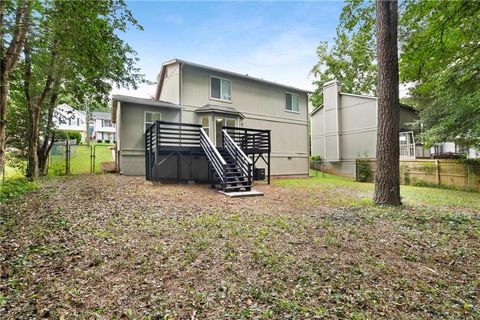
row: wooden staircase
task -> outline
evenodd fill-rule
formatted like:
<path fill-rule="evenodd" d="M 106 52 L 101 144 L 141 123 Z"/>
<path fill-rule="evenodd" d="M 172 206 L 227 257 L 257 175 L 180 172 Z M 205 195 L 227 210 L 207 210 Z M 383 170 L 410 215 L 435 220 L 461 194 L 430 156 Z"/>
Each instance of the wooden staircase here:
<path fill-rule="evenodd" d="M 247 175 L 245 175 L 241 168 L 236 161 L 225 148 L 217 148 L 221 156 L 223 157 L 227 164 L 225 173 L 226 177 L 226 184 L 222 191 L 250 191 L 252 186 L 249 180 Z"/>
<path fill-rule="evenodd" d="M 213 186 L 225 192 L 235 192 L 250 191 L 252 186 L 252 177 L 253 163 L 245 154 L 225 130 L 222 130 L 222 147 L 215 147 L 203 129 L 200 129 L 200 144 L 209 162 L 211 181 Z"/>

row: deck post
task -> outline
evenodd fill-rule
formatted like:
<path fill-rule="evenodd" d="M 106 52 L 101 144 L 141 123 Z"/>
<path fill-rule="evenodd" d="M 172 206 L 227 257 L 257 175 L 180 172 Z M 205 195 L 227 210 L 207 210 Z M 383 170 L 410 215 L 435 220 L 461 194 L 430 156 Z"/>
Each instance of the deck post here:
<path fill-rule="evenodd" d="M 267 154 L 268 160 L 268 184 L 270 184 L 271 176 L 271 169 L 270 171 L 271 163 L 270 165 L 271 159 L 271 139 L 270 141 L 271 136 L 271 132 L 269 129 L 268 134 L 268 156 Z"/>
<path fill-rule="evenodd" d="M 180 155 L 178 151 L 176 152 L 177 166 L 177 181 L 179 184 L 181 176 L 181 172 L 180 172 L 181 170 Z"/>

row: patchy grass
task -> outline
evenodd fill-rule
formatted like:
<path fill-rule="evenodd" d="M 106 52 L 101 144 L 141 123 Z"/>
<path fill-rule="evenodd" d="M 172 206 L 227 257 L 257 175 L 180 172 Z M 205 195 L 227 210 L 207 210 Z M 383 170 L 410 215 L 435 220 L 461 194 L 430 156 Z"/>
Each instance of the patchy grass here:
<path fill-rule="evenodd" d="M 321 192 L 325 194 L 328 201 L 335 204 L 339 203 L 348 204 L 358 204 L 358 201 L 368 203 L 372 197 L 374 187 L 374 183 L 357 182 L 349 178 L 319 173 L 312 171 L 309 179 L 290 179 L 274 180 L 275 185 L 286 186 L 295 188 L 308 189 L 317 192 Z M 469 192 L 456 190 L 422 187 L 408 186 L 401 185 L 401 194 L 403 203 L 407 205 L 412 205 L 420 202 L 426 205 L 448 207 L 480 208 L 480 194 L 477 192 Z"/>
<path fill-rule="evenodd" d="M 32 191 L 38 189 L 39 186 L 37 182 L 33 182 L 29 181 L 24 177 L 17 175 L 13 175 L 13 177 L 6 178 L 5 181 L 0 181 L 0 204 L 5 201 L 13 199 L 19 196 Z"/>
<path fill-rule="evenodd" d="M 102 171 L 101 163 L 114 161 L 112 151 L 108 148 L 114 146 L 111 144 L 106 144 L 102 143 L 100 144 L 93 144 L 92 146 L 82 145 L 74 146 L 71 148 L 72 152 L 70 160 L 70 172 L 73 174 L 91 173 L 91 155 L 95 147 L 95 173 L 101 173 Z M 49 174 L 56 175 L 64 175 L 66 170 L 65 163 L 65 155 L 62 151 L 62 154 L 51 155 L 50 158 Z M 64 151 L 64 148 L 59 148 L 59 150 Z"/>
<path fill-rule="evenodd" d="M 479 319 L 480 229 L 480 207 L 470 193 L 446 194 L 436 192 L 445 190 L 408 187 L 402 191 L 407 205 L 400 208 L 377 207 L 370 203 L 372 186 L 330 176 L 307 179 L 275 180 L 275 186 L 260 185 L 255 188 L 265 192 L 265 197 L 229 199 L 203 186 L 177 185 L 152 185 L 141 178 L 87 175 L 46 182 L 41 189 L 1 208 L 0 243 L 0 318 L 36 318 L 219 319 L 330 319 L 410 318 Z M 438 206 L 435 196 L 444 197 Z"/>

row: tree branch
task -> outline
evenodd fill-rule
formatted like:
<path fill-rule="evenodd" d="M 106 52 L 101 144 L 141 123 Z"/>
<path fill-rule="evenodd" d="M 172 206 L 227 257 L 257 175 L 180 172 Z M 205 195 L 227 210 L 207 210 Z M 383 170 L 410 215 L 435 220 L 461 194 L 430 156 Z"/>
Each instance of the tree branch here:
<path fill-rule="evenodd" d="M 1 58 L 5 60 L 4 66 L 5 70 L 1 71 L 9 74 L 18 62 L 20 53 L 24 44 L 26 40 L 27 35 L 31 16 L 31 5 L 29 1 L 25 0 L 20 0 L 16 10 L 15 25 L 14 32 L 10 43 L 4 57 Z"/>

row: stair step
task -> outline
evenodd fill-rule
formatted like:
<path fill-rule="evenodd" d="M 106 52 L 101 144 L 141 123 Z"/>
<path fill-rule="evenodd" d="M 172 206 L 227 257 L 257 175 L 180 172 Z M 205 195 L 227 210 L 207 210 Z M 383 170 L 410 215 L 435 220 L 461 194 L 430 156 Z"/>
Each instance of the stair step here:
<path fill-rule="evenodd" d="M 246 190 L 251 188 L 251 185 L 243 185 L 241 186 L 228 186 L 224 188 L 225 191 L 239 189 L 246 189 Z"/>

